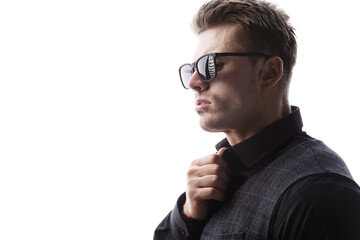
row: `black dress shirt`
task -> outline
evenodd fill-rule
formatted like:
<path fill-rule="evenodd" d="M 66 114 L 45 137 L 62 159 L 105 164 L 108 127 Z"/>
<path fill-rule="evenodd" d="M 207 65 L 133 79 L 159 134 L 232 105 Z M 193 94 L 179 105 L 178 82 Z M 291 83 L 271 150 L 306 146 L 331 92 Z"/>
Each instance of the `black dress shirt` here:
<path fill-rule="evenodd" d="M 269 239 L 298 240 L 309 240 L 342 239 L 349 240 L 360 239 L 360 187 L 352 180 L 340 175 L 327 173 L 323 173 L 305 177 L 291 185 L 281 196 L 277 202 L 270 221 L 269 234 Z M 292 106 L 292 113 L 271 125 L 252 137 L 233 146 L 225 139 L 216 145 L 217 150 L 223 147 L 228 148 L 224 151 L 223 156 L 229 164 L 232 171 L 226 195 L 230 197 L 247 179 L 256 173 L 291 147 L 311 138 L 302 129 L 302 121 L 299 108 Z M 186 197 L 184 192 L 179 198 L 175 207 L 160 224 L 155 231 L 154 239 L 200 239 L 202 231 L 207 221 L 191 221 L 182 219 L 181 213 Z M 212 212 L 221 207 L 221 203 L 213 201 Z"/>

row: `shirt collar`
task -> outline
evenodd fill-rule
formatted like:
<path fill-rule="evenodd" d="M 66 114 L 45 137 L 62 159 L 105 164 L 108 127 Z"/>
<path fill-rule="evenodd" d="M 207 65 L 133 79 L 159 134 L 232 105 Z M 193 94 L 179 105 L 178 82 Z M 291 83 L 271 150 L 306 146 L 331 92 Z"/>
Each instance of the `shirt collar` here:
<path fill-rule="evenodd" d="M 221 141 L 216 145 L 216 149 L 218 150 L 223 147 L 228 148 L 224 151 L 223 156 L 229 163 L 232 168 L 239 170 L 249 168 L 281 144 L 294 135 L 302 130 L 303 125 L 299 107 L 293 106 L 291 108 L 292 112 L 279 121 L 277 121 L 264 129 L 255 135 L 233 146 L 230 145 L 226 138 Z"/>

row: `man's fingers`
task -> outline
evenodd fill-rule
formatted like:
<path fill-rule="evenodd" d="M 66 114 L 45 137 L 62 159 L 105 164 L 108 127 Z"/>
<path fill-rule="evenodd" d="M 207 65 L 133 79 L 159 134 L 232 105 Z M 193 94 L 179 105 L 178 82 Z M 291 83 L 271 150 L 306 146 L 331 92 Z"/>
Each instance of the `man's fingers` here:
<path fill-rule="evenodd" d="M 225 182 L 222 178 L 217 175 L 208 175 L 195 179 L 189 180 L 189 183 L 188 183 L 191 187 L 200 188 L 205 188 L 210 187 L 215 188 L 223 192 L 225 192 L 227 186 L 227 182 Z"/>
<path fill-rule="evenodd" d="M 216 175 L 220 177 L 223 181 L 227 183 L 229 179 L 229 174 L 228 170 L 222 167 L 218 164 L 209 164 L 200 167 L 198 166 L 190 168 L 188 172 L 188 177 L 192 177 L 190 176 L 197 177 L 201 177 L 209 175 Z"/>
<path fill-rule="evenodd" d="M 230 170 L 226 160 L 221 156 L 227 148 L 221 148 L 217 154 L 212 154 L 196 160 L 192 162 L 187 174 L 187 186 L 186 201 L 184 205 L 184 212 L 185 216 L 196 219 L 204 219 L 207 215 L 209 211 L 209 204 L 208 200 L 224 201 L 228 182 L 230 177 Z"/>
<path fill-rule="evenodd" d="M 192 193 L 193 192 L 188 192 L 189 195 L 192 195 L 192 199 L 196 201 L 199 201 L 200 199 L 200 202 L 206 200 L 211 200 L 224 201 L 225 199 L 225 197 L 224 192 L 218 189 L 210 187 L 206 187 L 208 188 L 202 188 L 198 189 Z"/>
<path fill-rule="evenodd" d="M 217 164 L 221 166 L 223 168 L 229 173 L 230 173 L 230 169 L 225 159 L 221 156 L 226 149 L 227 148 L 221 148 L 217 154 L 212 154 L 202 158 L 196 160 L 191 163 L 191 166 L 202 166 L 212 164 Z"/>

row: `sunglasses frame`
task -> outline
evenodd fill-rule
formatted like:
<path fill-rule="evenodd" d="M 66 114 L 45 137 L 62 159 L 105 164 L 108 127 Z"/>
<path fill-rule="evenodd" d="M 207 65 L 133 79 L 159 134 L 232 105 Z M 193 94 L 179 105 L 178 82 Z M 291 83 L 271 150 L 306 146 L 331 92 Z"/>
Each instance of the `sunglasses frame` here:
<path fill-rule="evenodd" d="M 181 69 L 186 66 L 190 66 L 192 70 L 192 73 L 190 74 L 194 74 L 195 70 L 197 71 L 200 78 L 203 82 L 209 82 L 216 78 L 217 74 L 216 65 L 216 57 L 219 56 L 243 56 L 247 57 L 256 56 L 261 56 L 266 58 L 270 58 L 271 56 L 262 53 L 252 52 L 229 52 L 227 53 L 210 53 L 203 55 L 197 59 L 197 61 L 191 64 L 189 63 L 184 64 L 180 66 L 179 71 L 180 79 L 182 84 L 185 89 L 189 89 L 189 87 L 186 87 L 182 78 Z M 198 65 L 199 61 L 203 58 L 206 57 L 204 56 L 213 57 L 215 66 L 215 73 L 213 77 L 209 79 L 204 79 L 202 74 L 199 74 Z"/>

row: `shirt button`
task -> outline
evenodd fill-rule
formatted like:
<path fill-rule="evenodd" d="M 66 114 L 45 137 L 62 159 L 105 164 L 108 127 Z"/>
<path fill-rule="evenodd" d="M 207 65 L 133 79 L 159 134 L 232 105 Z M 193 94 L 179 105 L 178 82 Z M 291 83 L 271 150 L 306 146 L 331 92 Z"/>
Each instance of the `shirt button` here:
<path fill-rule="evenodd" d="M 180 230 L 181 234 L 185 236 L 186 234 L 185 230 L 181 228 Z"/>

